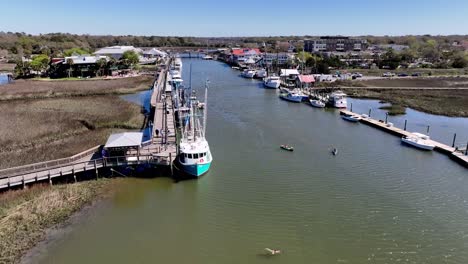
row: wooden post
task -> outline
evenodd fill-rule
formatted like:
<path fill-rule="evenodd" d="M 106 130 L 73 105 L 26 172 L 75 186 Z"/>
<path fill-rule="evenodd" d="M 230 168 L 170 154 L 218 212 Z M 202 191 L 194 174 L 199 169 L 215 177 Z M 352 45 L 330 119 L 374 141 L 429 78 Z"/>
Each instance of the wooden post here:
<path fill-rule="evenodd" d="M 351 102 L 350 109 L 351 113 L 353 110 L 353 104 Z"/>
<path fill-rule="evenodd" d="M 468 141 L 466 147 L 465 151 L 465 155 L 468 155 Z"/>
<path fill-rule="evenodd" d="M 169 152 L 169 158 L 171 173 L 171 178 L 173 176 L 173 172 L 172 159 L 172 154 L 173 153 Z"/>
<path fill-rule="evenodd" d="M 406 131 L 407 125 L 407 120 L 405 119 L 404 127 L 404 131 Z"/>
<path fill-rule="evenodd" d="M 77 181 L 76 175 L 74 169 L 75 168 L 72 168 L 72 173 L 74 180 L 75 184 Z"/>
<path fill-rule="evenodd" d="M 368 115 L 370 119 L 371 116 L 371 107 L 369 110 L 369 114 Z"/>
<path fill-rule="evenodd" d="M 94 168 L 96 177 L 96 181 L 97 180 L 99 176 L 98 174 L 97 163 L 95 159 L 94 162 Z M 104 163 L 104 158 L 103 161 Z"/>
<path fill-rule="evenodd" d="M 385 123 L 385 124 L 389 123 L 387 122 L 388 120 L 388 112 L 386 112 Z"/>
<path fill-rule="evenodd" d="M 456 135 L 456 133 L 454 133 L 452 145 L 452 147 L 455 147 Z"/>
<path fill-rule="evenodd" d="M 429 134 L 430 126 L 428 124 L 427 129 L 427 134 Z"/>
<path fill-rule="evenodd" d="M 48 172 L 48 177 L 49 183 L 52 187 L 52 182 L 50 173 L 50 169 Z"/>

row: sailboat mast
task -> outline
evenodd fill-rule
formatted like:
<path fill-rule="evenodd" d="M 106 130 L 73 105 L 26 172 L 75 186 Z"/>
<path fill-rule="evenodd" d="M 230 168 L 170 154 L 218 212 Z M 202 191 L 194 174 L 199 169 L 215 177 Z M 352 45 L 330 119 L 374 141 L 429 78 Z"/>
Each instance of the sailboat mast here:
<path fill-rule="evenodd" d="M 204 112 L 203 119 L 203 137 L 205 137 L 207 121 L 207 96 L 208 86 L 209 80 L 207 80 L 205 84 L 205 95 L 204 102 L 205 106 L 203 112 Z"/>

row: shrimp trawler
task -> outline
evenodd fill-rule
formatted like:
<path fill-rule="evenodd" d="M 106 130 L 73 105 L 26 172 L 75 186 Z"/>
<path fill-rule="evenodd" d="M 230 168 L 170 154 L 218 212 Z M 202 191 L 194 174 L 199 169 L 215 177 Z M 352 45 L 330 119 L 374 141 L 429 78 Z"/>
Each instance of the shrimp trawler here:
<path fill-rule="evenodd" d="M 198 177 L 208 172 L 212 161 L 212 157 L 208 142 L 205 137 L 207 109 L 206 106 L 208 86 L 208 80 L 205 86 L 205 101 L 203 110 L 197 106 L 197 99 L 192 95 L 188 101 L 186 106 L 190 109 L 185 115 L 183 119 L 180 114 L 181 133 L 177 163 L 180 170 L 189 175 L 194 177 Z M 200 111 L 203 111 L 203 115 L 201 115 Z M 201 117 L 204 117 L 201 123 Z"/>

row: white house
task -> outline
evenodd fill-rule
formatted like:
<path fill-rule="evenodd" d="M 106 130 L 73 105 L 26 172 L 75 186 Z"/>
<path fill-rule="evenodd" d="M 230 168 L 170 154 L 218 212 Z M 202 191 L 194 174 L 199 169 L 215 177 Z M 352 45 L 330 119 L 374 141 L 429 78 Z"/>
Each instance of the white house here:
<path fill-rule="evenodd" d="M 143 57 L 147 58 L 162 57 L 166 57 L 167 55 L 167 53 L 155 48 L 151 48 L 153 49 L 143 51 Z"/>
<path fill-rule="evenodd" d="M 263 57 L 263 60 L 264 64 L 269 66 L 274 64 L 277 63 L 278 65 L 282 65 L 287 64 L 288 60 L 292 60 L 294 59 L 294 55 L 290 53 L 265 53 Z"/>
<path fill-rule="evenodd" d="M 100 56 L 105 56 L 112 57 L 118 60 L 122 57 L 123 53 L 130 50 L 140 54 L 142 53 L 142 50 L 138 48 L 136 48 L 132 46 L 112 46 L 110 47 L 106 47 L 94 52 L 95 55 Z"/>

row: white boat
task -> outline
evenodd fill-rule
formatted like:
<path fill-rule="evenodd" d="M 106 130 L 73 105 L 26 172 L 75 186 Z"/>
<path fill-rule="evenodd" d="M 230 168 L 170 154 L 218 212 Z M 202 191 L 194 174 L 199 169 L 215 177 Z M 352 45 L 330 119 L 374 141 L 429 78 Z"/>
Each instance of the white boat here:
<path fill-rule="evenodd" d="M 355 115 L 350 115 L 344 114 L 346 115 L 342 115 L 342 119 L 353 122 L 357 122 L 362 119 L 361 116 Z"/>
<path fill-rule="evenodd" d="M 264 86 L 268 88 L 278 89 L 280 86 L 281 82 L 280 77 L 276 76 L 270 76 L 264 79 Z"/>
<path fill-rule="evenodd" d="M 329 102 L 328 102 L 332 107 L 339 108 L 347 108 L 347 103 L 346 94 L 340 91 L 336 91 L 338 92 L 333 92 L 329 97 Z"/>
<path fill-rule="evenodd" d="M 324 108 L 326 105 L 323 101 L 319 100 L 309 100 L 309 101 L 311 105 L 311 106 L 319 108 Z"/>
<path fill-rule="evenodd" d="M 181 72 L 182 70 L 182 61 L 180 57 L 175 57 L 173 61 L 172 69 L 173 67 L 173 69 L 178 71 Z"/>
<path fill-rule="evenodd" d="M 431 143 L 429 136 L 419 133 L 416 132 L 412 133 L 408 136 L 402 137 L 402 142 L 415 147 L 418 148 L 425 150 L 433 150 L 435 146 L 435 145 Z"/>
<path fill-rule="evenodd" d="M 251 69 L 247 69 L 243 71 L 241 75 L 246 78 L 253 78 L 255 75 L 256 71 Z"/>
<path fill-rule="evenodd" d="M 302 102 L 303 97 L 302 96 L 292 92 L 287 92 L 289 93 L 281 93 L 279 96 L 281 99 L 292 102 L 298 103 Z"/>
<path fill-rule="evenodd" d="M 299 89 L 293 89 L 293 93 L 302 97 L 302 101 L 308 101 L 309 99 L 309 95 L 303 93 L 303 91 Z"/>
<path fill-rule="evenodd" d="M 204 60 L 213 60 L 213 57 L 209 55 L 206 55 L 201 58 Z"/>
<path fill-rule="evenodd" d="M 262 79 L 266 77 L 267 77 L 267 71 L 264 69 L 258 69 L 257 71 L 256 69 L 255 78 L 257 78 Z"/>
<path fill-rule="evenodd" d="M 188 124 L 185 125 L 181 134 L 181 138 L 179 146 L 179 154 L 177 160 L 177 164 L 180 165 L 180 169 L 187 174 L 194 177 L 199 177 L 207 172 L 211 165 L 213 159 L 210 150 L 208 142 L 205 137 L 207 112 L 206 107 L 208 84 L 206 84 L 205 91 L 205 101 L 203 104 L 205 110 L 203 110 L 203 123 L 200 123 L 199 114 L 196 113 L 199 111 L 199 102 L 197 106 L 194 102 L 190 102 L 190 110 L 189 115 L 184 118 L 188 120 Z"/>

